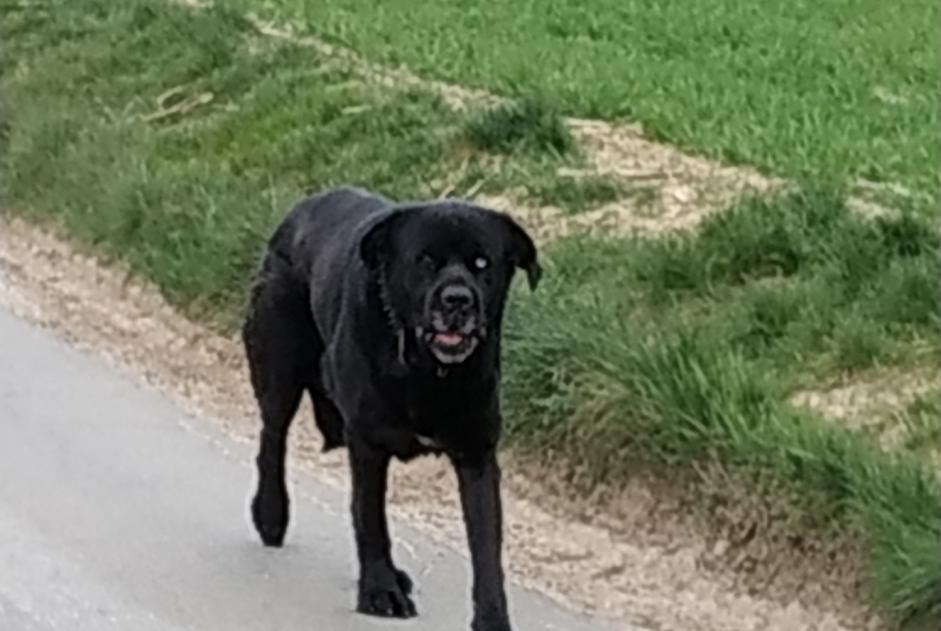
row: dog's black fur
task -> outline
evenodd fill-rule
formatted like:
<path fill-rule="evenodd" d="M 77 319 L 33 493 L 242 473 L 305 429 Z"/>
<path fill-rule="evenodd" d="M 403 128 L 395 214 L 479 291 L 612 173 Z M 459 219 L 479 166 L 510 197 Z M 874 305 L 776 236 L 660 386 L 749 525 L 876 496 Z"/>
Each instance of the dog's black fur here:
<path fill-rule="evenodd" d="M 257 464 L 259 480 L 251 511 L 255 525 L 265 545 L 281 546 L 289 519 L 284 467 L 287 431 L 305 390 L 311 397 L 325 450 L 348 446 L 353 482 L 352 512 L 360 568 L 358 610 L 369 615 L 414 617 L 410 578 L 392 563 L 385 511 L 387 470 L 392 456 L 405 461 L 424 454 L 446 454 L 456 469 L 472 559 L 474 631 L 509 631 L 501 556 L 502 519 L 496 450 L 502 426 L 499 398 L 501 325 L 507 292 L 516 268 L 524 268 L 534 289 L 541 274 L 535 246 L 524 230 L 506 215 L 460 201 L 396 203 L 356 188 L 335 188 L 309 198 L 298 205 L 274 233 L 253 291 L 243 336 L 263 421 Z"/>

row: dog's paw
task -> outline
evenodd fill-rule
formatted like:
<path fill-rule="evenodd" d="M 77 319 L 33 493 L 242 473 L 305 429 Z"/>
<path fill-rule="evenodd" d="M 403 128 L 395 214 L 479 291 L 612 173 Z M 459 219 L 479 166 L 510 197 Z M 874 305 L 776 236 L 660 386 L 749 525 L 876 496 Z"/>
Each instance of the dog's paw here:
<path fill-rule="evenodd" d="M 264 493 L 260 491 L 253 499 L 251 509 L 254 526 L 265 546 L 274 547 L 282 547 L 285 536 L 289 517 L 288 500 L 286 492 L 272 492 Z"/>
<path fill-rule="evenodd" d="M 476 615 L 471 626 L 472 631 L 512 631 L 512 630 L 507 614 L 492 614 L 488 615 Z"/>
<path fill-rule="evenodd" d="M 286 533 L 286 526 L 256 523 L 256 529 L 264 545 L 268 547 L 274 547 L 278 548 L 283 546 Z"/>
<path fill-rule="evenodd" d="M 414 603 L 409 596 L 413 588 L 412 580 L 405 572 L 392 568 L 383 568 L 361 578 L 359 590 L 357 611 L 363 614 L 382 617 L 401 618 L 412 618 L 418 614 Z"/>

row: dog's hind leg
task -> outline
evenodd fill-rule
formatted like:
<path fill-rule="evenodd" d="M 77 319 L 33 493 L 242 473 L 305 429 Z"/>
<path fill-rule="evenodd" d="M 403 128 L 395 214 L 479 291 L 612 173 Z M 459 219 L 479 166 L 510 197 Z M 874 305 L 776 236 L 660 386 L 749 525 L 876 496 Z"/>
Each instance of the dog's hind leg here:
<path fill-rule="evenodd" d="M 257 457 L 258 485 L 251 506 L 254 525 L 264 544 L 270 546 L 282 546 L 289 519 L 289 500 L 285 476 L 285 459 L 289 427 L 298 409 L 317 349 L 313 347 L 312 325 L 305 296 L 286 281 L 274 276 L 259 281 L 254 290 L 247 320 L 243 328 L 243 336 L 253 388 L 260 408 L 263 425 Z"/>

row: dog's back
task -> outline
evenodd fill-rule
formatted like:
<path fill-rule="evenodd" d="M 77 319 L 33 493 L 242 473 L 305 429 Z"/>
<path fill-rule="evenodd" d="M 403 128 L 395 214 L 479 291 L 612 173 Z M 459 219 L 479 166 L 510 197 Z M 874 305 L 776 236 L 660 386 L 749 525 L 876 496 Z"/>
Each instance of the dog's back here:
<path fill-rule="evenodd" d="M 370 216 L 379 214 L 392 205 L 391 201 L 358 188 L 350 187 L 339 187 L 311 196 L 299 203 L 287 216 L 272 236 L 268 245 L 268 257 L 275 257 L 288 264 L 296 276 L 298 282 L 304 283 L 330 273 L 330 266 L 348 262 L 349 250 L 356 240 L 355 236 Z"/>

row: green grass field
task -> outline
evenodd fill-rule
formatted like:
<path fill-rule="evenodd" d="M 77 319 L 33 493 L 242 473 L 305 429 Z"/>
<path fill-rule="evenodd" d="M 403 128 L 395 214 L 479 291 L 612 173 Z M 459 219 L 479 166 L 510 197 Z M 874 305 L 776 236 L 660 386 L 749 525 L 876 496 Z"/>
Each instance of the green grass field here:
<path fill-rule="evenodd" d="M 574 116 L 639 120 L 652 135 L 708 156 L 759 166 L 770 172 L 791 177 L 828 176 L 901 184 L 914 194 L 893 197 L 892 203 L 937 205 L 941 199 L 941 153 L 936 139 L 941 117 L 938 87 L 941 5 L 933 0 L 850 0 L 767 2 L 760 0 L 698 0 L 694 2 L 635 0 L 594 0 L 579 3 L 562 0 L 467 0 L 445 3 L 428 0 L 267 0 L 226 0 L 224 4 L 294 18 L 312 32 L 390 64 L 402 63 L 426 75 L 515 97 L 541 96 Z"/>
<path fill-rule="evenodd" d="M 937 366 L 941 363 L 938 292 L 941 266 L 937 228 L 921 211 L 868 220 L 848 211 L 844 184 L 827 168 L 826 177 L 805 178 L 796 192 L 742 202 L 708 220 L 696 233 L 654 239 L 569 237 L 545 247 L 546 280 L 538 293 L 515 292 L 507 323 L 505 397 L 511 447 L 525 454 L 569 454 L 555 464 L 578 469 L 582 484 L 617 484 L 639 466 L 674 477 L 702 462 L 716 462 L 760 493 L 791 492 L 794 510 L 816 523 L 863 533 L 874 600 L 894 621 L 941 615 L 941 485 L 923 446 L 936 438 L 938 401 L 928 395 L 905 411 L 911 439 L 893 451 L 789 403 L 789 396 L 802 387 L 885 367 Z M 147 277 L 189 314 L 228 329 L 238 322 L 249 280 L 269 231 L 306 189 L 351 182 L 401 198 L 436 194 L 450 184 L 463 191 L 483 179 L 493 191 L 525 184 L 547 202 L 576 206 L 614 194 L 604 180 L 574 192 L 551 177 L 556 168 L 582 159 L 553 109 L 581 104 L 550 101 L 539 95 L 501 112 L 457 114 L 426 90 L 371 84 L 342 61 L 259 34 L 235 9 L 194 10 L 159 0 L 63 0 L 0 5 L 0 210 L 55 224 Z M 860 147 L 874 141 L 859 118 L 844 122 Z M 649 21 L 667 9 L 623 4 Z M 463 64 L 464 57 L 443 47 L 435 59 Z M 781 144 L 774 160 L 785 169 L 793 146 Z M 707 113 L 685 109 L 686 120 L 709 124 Z M 760 16 L 786 33 L 791 21 Z M 661 94 L 677 116 L 686 107 Z M 353 25 L 352 8 L 334 19 Z M 550 62 L 537 67 L 553 77 Z M 190 98 L 194 107 L 173 110 Z"/>

